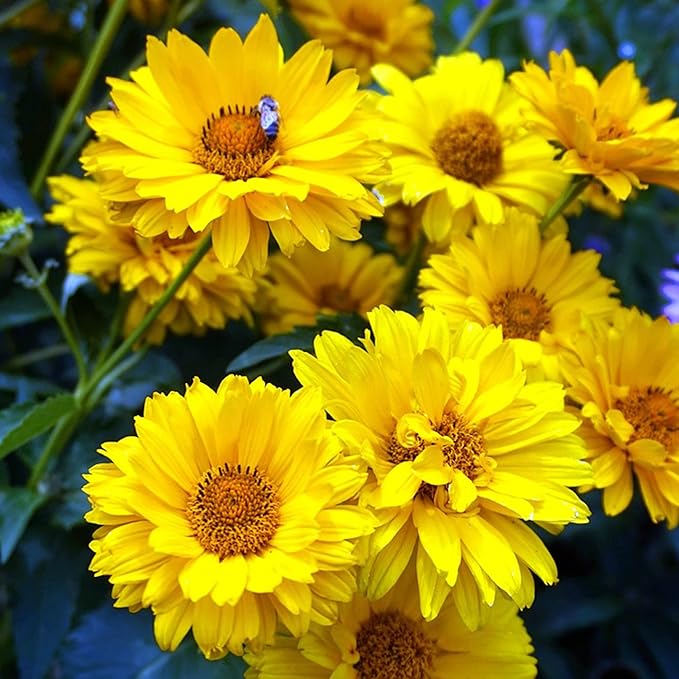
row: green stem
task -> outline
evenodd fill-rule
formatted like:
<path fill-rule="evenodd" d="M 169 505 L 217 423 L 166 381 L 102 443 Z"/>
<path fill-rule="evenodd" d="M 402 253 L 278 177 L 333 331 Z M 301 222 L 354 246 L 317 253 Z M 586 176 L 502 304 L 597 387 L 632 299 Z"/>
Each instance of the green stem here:
<path fill-rule="evenodd" d="M 396 297 L 397 305 L 401 306 L 406 303 L 410 295 L 416 284 L 420 268 L 422 256 L 427 240 L 423 231 L 420 230 L 417 240 L 413 246 L 404 265 L 404 272 L 400 287 Z"/>
<path fill-rule="evenodd" d="M 76 87 L 62 115 L 46 149 L 35 176 L 31 184 L 31 192 L 35 199 L 39 199 L 41 189 L 56 155 L 72 121 L 77 112 L 81 108 L 89 93 L 92 85 L 109 50 L 111 44 L 124 17 L 129 0 L 115 0 L 108 13 Z"/>
<path fill-rule="evenodd" d="M 465 34 L 452 51 L 455 55 L 468 49 L 470 45 L 480 32 L 497 8 L 500 0 L 490 0 L 468 28 Z"/>
<path fill-rule="evenodd" d="M 117 306 L 110 326 L 108 335 L 98 354 L 94 365 L 93 372 L 97 370 L 102 363 L 106 360 L 111 352 L 116 341 L 121 333 L 121 330 L 130 299 L 130 294 L 119 291 L 119 296 Z"/>
<path fill-rule="evenodd" d="M 31 351 L 14 357 L 6 362 L 3 367 L 4 370 L 13 370 L 59 356 L 70 353 L 71 350 L 68 344 L 60 343 Z"/>
<path fill-rule="evenodd" d="M 21 14 L 21 13 L 35 5 L 42 0 L 23 0 L 16 3 L 0 13 L 0 30 L 4 29 L 10 22 Z"/>
<path fill-rule="evenodd" d="M 547 212 L 539 223 L 540 232 L 544 234 L 547 228 L 584 190 L 590 183 L 591 177 L 588 175 L 576 178 L 570 182 L 556 201 L 552 204 Z"/>
<path fill-rule="evenodd" d="M 177 291 L 211 247 L 211 232 L 208 232 L 199 242 L 196 248 L 177 277 L 153 306 L 135 329 L 113 353 L 95 370 L 82 394 L 83 399 L 87 399 L 94 390 L 97 384 L 105 377 L 144 334 L 174 296 Z"/>
<path fill-rule="evenodd" d="M 32 259 L 28 253 L 24 252 L 19 257 L 19 259 L 34 282 L 37 290 L 43 300 L 50 310 L 61 330 L 63 335 L 73 354 L 77 366 L 80 382 L 86 377 L 87 371 L 86 364 L 78 343 L 59 306 L 46 283 L 43 276 L 38 270 Z"/>

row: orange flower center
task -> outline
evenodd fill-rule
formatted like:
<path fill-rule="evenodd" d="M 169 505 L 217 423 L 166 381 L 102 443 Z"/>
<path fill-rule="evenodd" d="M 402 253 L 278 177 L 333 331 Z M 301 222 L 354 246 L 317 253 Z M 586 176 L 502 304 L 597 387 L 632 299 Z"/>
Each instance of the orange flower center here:
<path fill-rule="evenodd" d="M 496 124 L 485 114 L 475 110 L 458 114 L 445 123 L 435 135 L 431 147 L 439 165 L 444 172 L 460 180 L 480 186 L 488 183 L 502 172 L 502 136 Z"/>
<path fill-rule="evenodd" d="M 480 457 L 486 453 L 485 443 L 482 435 L 477 428 L 469 424 L 463 416 L 455 412 L 448 412 L 443 415 L 441 422 L 434 430 L 438 433 L 451 439 L 451 443 L 442 444 L 445 464 L 462 472 L 469 478 L 473 480 L 481 470 L 479 463 Z M 426 443 L 417 435 L 415 445 L 409 447 L 405 447 L 399 443 L 396 433 L 394 430 L 387 445 L 387 453 L 389 460 L 396 464 L 401 462 L 414 460 L 426 447 Z"/>
<path fill-rule="evenodd" d="M 328 308 L 338 312 L 348 312 L 357 311 L 359 307 L 359 303 L 352 298 L 348 290 L 335 284 L 329 284 L 321 287 L 319 295 L 319 308 Z"/>
<path fill-rule="evenodd" d="M 597 141 L 609 141 L 621 139 L 630 136 L 631 132 L 623 120 L 609 113 L 604 113 L 594 110 L 594 120 L 597 136 Z"/>
<path fill-rule="evenodd" d="M 362 4 L 354 3 L 349 9 L 345 16 L 344 21 L 347 27 L 351 30 L 375 40 L 384 40 L 386 36 L 386 23 L 383 15 L 378 11 L 373 10 L 370 3 L 366 3 Z"/>
<path fill-rule="evenodd" d="M 274 139 L 268 139 L 261 126 L 259 112 L 253 107 L 248 112 L 243 108 L 236 106 L 234 110 L 229 106 L 227 110 L 220 108 L 219 115 L 212 114 L 202 127 L 200 139 L 196 143 L 193 150 L 193 159 L 210 173 L 221 174 L 229 181 L 242 180 L 264 175 L 274 166 L 277 156 Z"/>
<path fill-rule="evenodd" d="M 550 307 L 544 294 L 537 292 L 535 288 L 508 289 L 496 297 L 489 305 L 492 322 L 503 327 L 503 334 L 505 338 L 520 338 L 539 341 L 540 331 L 551 329 Z"/>
<path fill-rule="evenodd" d="M 226 464 L 215 469 L 211 469 L 206 472 L 190 498 L 186 510 L 188 521 L 198 541 L 207 551 L 218 555 L 220 560 L 238 554 L 258 554 L 267 546 L 275 534 L 280 522 L 279 512 L 280 504 L 275 487 L 256 469 L 252 470 L 248 467 L 244 470 L 239 465 L 233 469 Z"/>
<path fill-rule="evenodd" d="M 358 679 L 426 679 L 432 668 L 436 647 L 436 643 L 425 634 L 421 627 L 421 623 L 417 622 L 397 611 L 387 611 L 373 614 L 361 626 L 356 636 L 356 650 L 361 658 L 354 666 Z"/>
<path fill-rule="evenodd" d="M 671 453 L 679 449 L 679 408 L 673 399 L 663 389 L 656 387 L 631 387 L 627 396 L 614 402 L 614 408 L 620 410 L 626 419 L 634 428 L 634 432 L 630 438 L 630 442 L 642 439 L 652 439 L 660 443 Z"/>

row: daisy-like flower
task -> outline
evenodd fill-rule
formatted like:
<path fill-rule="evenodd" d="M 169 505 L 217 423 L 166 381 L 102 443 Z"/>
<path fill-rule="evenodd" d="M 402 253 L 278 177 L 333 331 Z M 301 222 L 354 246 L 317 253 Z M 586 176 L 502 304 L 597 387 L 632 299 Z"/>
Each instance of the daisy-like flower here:
<path fill-rule="evenodd" d="M 325 254 L 308 247 L 298 248 L 290 259 L 279 253 L 269 258 L 267 274 L 261 282 L 257 308 L 260 313 L 262 330 L 267 334 L 286 332 L 297 326 L 315 325 L 318 314 L 331 315 L 344 312 L 354 312 L 365 316 L 366 312 L 380 304 L 391 304 L 394 300 L 404 272 L 393 256 L 385 253 L 375 254 L 371 247 L 364 243 L 350 243 L 338 241 Z"/>
<path fill-rule="evenodd" d="M 504 68 L 499 60 L 481 60 L 476 53 L 465 53 L 457 56 L 439 57 L 431 74 L 412 81 L 397 69 L 388 65 L 379 65 L 373 68 L 375 79 L 388 93 L 378 104 L 386 119 L 382 125 L 383 137 L 392 150 L 391 175 L 376 187 L 390 204 L 399 199 L 410 206 L 424 201 L 423 228 L 429 240 L 436 242 L 446 241 L 452 232 L 466 233 L 474 218 L 487 223 L 502 222 L 505 205 L 516 205 L 541 217 L 562 191 L 567 179 L 553 159 L 556 150 L 540 135 L 524 130 L 520 108 L 522 101 L 504 80 Z"/>
<path fill-rule="evenodd" d="M 48 222 L 62 225 L 71 235 L 66 248 L 69 272 L 91 276 L 102 289 L 107 290 L 111 284 L 119 283 L 123 291 L 134 293 L 127 310 L 123 328 L 124 335 L 130 334 L 181 271 L 197 245 L 197 234 L 189 233 L 178 239 L 172 240 L 163 235 L 149 238 L 138 235 L 132 225 L 112 222 L 105 203 L 101 198 L 97 182 L 65 175 L 48 179 L 50 192 L 57 201 L 45 217 Z M 243 318 L 251 324 L 252 320 L 250 309 L 255 301 L 256 283 L 234 267 L 225 268 L 217 259 L 211 250 L 203 258 L 145 334 L 145 341 L 161 345 L 168 329 L 177 334 L 202 334 L 209 328 L 219 329 L 224 327 L 229 319 Z"/>
<path fill-rule="evenodd" d="M 96 112 L 88 120 L 101 141 L 86 148 L 82 160 L 87 171 L 108 173 L 101 195 L 116 206 L 118 219 L 132 224 L 142 236 L 151 237 L 165 233 L 171 238 L 181 237 L 187 228 L 196 233 L 212 227 L 215 253 L 223 265 L 261 271 L 266 261 L 269 229 L 286 255 L 305 240 L 321 251 L 328 250 L 331 234 L 346 240 L 358 240 L 360 221 L 383 212 L 378 200 L 361 182 L 372 183 L 383 175 L 385 148 L 378 142 L 377 115 L 361 105 L 366 94 L 357 90 L 358 78 L 353 71 L 344 70 L 328 81 L 332 55 L 317 41 L 308 42 L 284 63 L 274 26 L 264 14 L 243 42 L 233 29 L 220 29 L 212 39 L 208 54 L 188 38 L 175 30 L 169 32 L 167 45 L 150 35 L 147 44 L 147 65 L 131 73 L 132 81 L 109 79 L 114 110 Z"/>
<path fill-rule="evenodd" d="M 679 326 L 671 324 L 664 316 L 654 320 L 635 309 L 620 309 L 611 328 L 593 328 L 579 336 L 576 347 L 579 362 L 565 364 L 564 369 L 571 386 L 567 393 L 581 406 L 582 427 L 579 432 L 585 441 L 594 474 L 594 487 L 603 489 L 603 508 L 608 515 L 618 515 L 628 506 L 633 496 L 633 477 L 636 476 L 644 502 L 653 521 L 666 520 L 669 528 L 679 525 L 679 361 Z"/>
<path fill-rule="evenodd" d="M 660 289 L 661 293 L 666 298 L 667 303 L 663 308 L 663 313 L 671 321 L 675 323 L 679 322 L 679 269 L 675 268 L 673 269 L 666 269 L 662 271 L 663 279 L 663 283 Z M 676 265 L 679 265 L 679 254 L 675 258 Z"/>
<path fill-rule="evenodd" d="M 448 679 L 453 676 L 468 679 L 502 678 L 507 679 L 530 679 L 536 676 L 536 664 L 530 639 L 513 603 L 501 597 L 487 611 L 487 618 L 478 630 L 472 632 L 464 625 L 455 606 L 450 602 L 444 606 L 436 620 L 427 622 L 420 616 L 416 592 L 415 570 L 411 565 L 402 581 L 382 599 L 372 602 L 358 593 L 350 603 L 341 605 L 339 620 L 329 628 L 312 624 L 308 633 L 298 641 L 282 634 L 277 635 L 273 646 L 265 648 L 258 654 L 248 654 L 245 659 L 252 666 L 245 674 L 246 679 L 298 679 L 302 677 L 317 679 L 370 679 L 374 678 L 395 679 Z"/>
<path fill-rule="evenodd" d="M 371 81 L 370 67 L 378 63 L 392 64 L 411 76 L 418 75 L 431 65 L 434 46 L 431 29 L 434 14 L 429 7 L 413 0 L 374 0 L 367 2 L 360 0 L 290 0 L 288 4 L 293 15 L 312 37 L 321 39 L 325 45 L 333 51 L 333 59 L 337 69 L 355 67 L 363 85 Z"/>
<path fill-rule="evenodd" d="M 435 618 L 450 593 L 467 627 L 476 628 L 480 624 L 483 604 L 492 605 L 501 589 L 523 607 L 533 602 L 533 572 L 548 584 L 556 581 L 556 567 L 544 544 L 525 522 L 530 520 L 554 527 L 588 521 L 589 509 L 569 487 L 592 482 L 581 439 L 572 433 L 580 426 L 576 416 L 565 412 L 563 386 L 549 381 L 526 384 L 526 374 L 511 344 L 503 341 L 500 328 L 465 323 L 452 335 L 443 312 L 425 308 L 421 322 L 406 313 L 380 307 L 368 313 L 374 337 L 363 337 L 363 349 L 335 332 L 323 332 L 314 343 L 316 357 L 301 351 L 292 351 L 294 371 L 301 384 L 321 386 L 326 409 L 336 421 L 334 429 L 352 452 L 360 452 L 373 473 L 361 494 L 361 502 L 376 509 L 381 524 L 365 546 L 367 562 L 361 573 L 361 584 L 370 599 L 382 598 L 395 584 L 409 561 L 415 554 L 421 613 L 428 621 Z"/>
<path fill-rule="evenodd" d="M 419 278 L 421 303 L 439 309 L 445 313 L 453 327 L 467 319 L 486 325 L 491 323 L 502 326 L 504 337 L 514 343 L 524 363 L 546 373 L 553 379 L 558 379 L 558 358 L 564 349 L 571 349 L 575 333 L 579 331 L 583 313 L 599 322 L 609 322 L 620 304 L 618 299 L 610 296 L 616 291 L 613 281 L 602 276 L 597 269 L 601 254 L 591 250 L 571 253 L 570 245 L 563 234 L 542 240 L 536 218 L 516 210 L 509 210 L 506 223 L 498 226 L 482 225 L 475 227 L 470 237 L 458 237 L 452 243 L 448 253 L 429 257 L 429 267 L 422 270 Z"/>
<path fill-rule="evenodd" d="M 93 533 L 91 570 L 110 579 L 117 606 L 137 610 L 148 606 L 153 609 L 155 638 L 162 649 L 175 650 L 189 629 L 207 659 L 219 658 L 228 651 L 241 654 L 245 642 L 256 648 L 271 641 L 279 621 L 296 637 L 306 633 L 311 620 L 327 625 L 337 617 L 337 601 L 350 601 L 356 584 L 351 568 L 356 562 L 353 539 L 371 531 L 374 518 L 365 510 L 348 503 L 365 481 L 365 473 L 355 459 L 342 455 L 341 446 L 328 429 L 317 391 L 303 389 L 292 395 L 260 380 L 249 384 L 246 378 L 228 375 L 215 392 L 196 378 L 183 396 L 175 392 L 146 399 L 143 416 L 135 418 L 135 435 L 103 445 L 101 452 L 112 461 L 91 467 L 84 489 L 93 507 L 85 519 L 101 526 Z"/>
<path fill-rule="evenodd" d="M 634 65 L 629 62 L 621 62 L 600 83 L 586 67 L 577 66 L 571 53 L 565 50 L 559 54 L 551 51 L 549 74 L 535 63 L 524 63 L 524 71 L 510 75 L 511 84 L 532 106 L 525 114 L 537 132 L 564 149 L 560 163 L 565 172 L 574 175 L 591 175 L 599 181 L 619 200 L 627 200 L 633 188 L 642 189 L 649 184 L 660 184 L 679 191 L 679 118 L 670 119 L 677 103 L 667 98 L 651 105 L 648 100 L 648 89 L 642 86 L 635 74 Z"/>

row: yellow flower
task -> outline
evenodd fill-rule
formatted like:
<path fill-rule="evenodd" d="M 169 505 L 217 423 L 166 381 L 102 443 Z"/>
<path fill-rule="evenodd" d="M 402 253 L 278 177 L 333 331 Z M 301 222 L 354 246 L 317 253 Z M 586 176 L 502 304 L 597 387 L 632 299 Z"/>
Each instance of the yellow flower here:
<path fill-rule="evenodd" d="M 372 68 L 375 79 L 391 95 L 383 97 L 377 107 L 384 113 L 383 136 L 392 150 L 392 174 L 376 187 L 390 204 L 400 199 L 410 206 L 424 201 L 423 227 L 429 241 L 444 242 L 452 232 L 466 233 L 474 218 L 491 224 L 502 221 L 505 205 L 517 205 L 541 217 L 562 191 L 567 179 L 552 159 L 556 151 L 540 135 L 525 131 L 520 110 L 521 100 L 505 82 L 503 65 L 497 60 L 483 60 L 475 53 L 465 53 L 458 56 L 439 57 L 432 73 L 412 82 L 393 66 L 381 65 Z"/>
<path fill-rule="evenodd" d="M 242 654 L 244 642 L 255 648 L 270 642 L 279 621 L 296 637 L 306 633 L 311 620 L 325 625 L 335 621 L 338 601 L 350 601 L 356 585 L 351 568 L 356 561 L 353 539 L 371 531 L 374 518 L 365 510 L 347 503 L 364 483 L 365 475 L 356 461 L 342 454 L 340 445 L 328 429 L 317 391 L 302 389 L 292 395 L 260 380 L 249 384 L 246 378 L 228 375 L 215 392 L 196 378 L 183 396 L 175 392 L 146 399 L 143 416 L 135 418 L 136 435 L 103 445 L 101 452 L 112 461 L 91 467 L 84 489 L 93 507 L 85 519 L 100 526 L 93 535 L 91 571 L 109 577 L 117 607 L 153 608 L 155 638 L 162 649 L 174 650 L 190 628 L 199 647 L 209 660 L 230 652 Z"/>
<path fill-rule="evenodd" d="M 365 336 L 362 349 L 335 332 L 323 332 L 314 343 L 316 357 L 300 351 L 292 351 L 294 372 L 301 384 L 321 386 L 326 409 L 336 421 L 334 429 L 351 451 L 360 452 L 373 472 L 361 495 L 362 502 L 376 509 L 380 525 L 366 547 L 368 559 L 360 578 L 370 600 L 380 598 L 394 586 L 411 557 L 415 554 L 421 613 L 428 621 L 435 618 L 450 593 L 467 627 L 474 628 L 480 624 L 482 604 L 493 605 L 498 589 L 507 593 L 522 608 L 533 600 L 533 572 L 548 584 L 556 581 L 556 567 L 546 548 L 524 521 L 534 521 L 557 528 L 571 522 L 586 523 L 590 511 L 569 487 L 591 482 L 591 468 L 580 459 L 586 454 L 580 439 L 572 433 L 580 426 L 576 416 L 564 412 L 564 390 L 557 382 L 526 383 L 526 375 L 512 345 L 502 340 L 501 329 L 465 323 L 452 335 L 443 313 L 426 308 L 421 322 L 407 313 L 380 307 L 367 314 L 375 337 Z"/>
<path fill-rule="evenodd" d="M 328 0 L 290 0 L 288 4 L 293 15 L 312 37 L 321 39 L 326 46 L 333 50 L 333 59 L 337 69 L 355 67 L 363 85 L 371 81 L 370 67 L 382 62 L 396 66 L 411 76 L 416 76 L 430 66 L 432 60 L 433 44 L 431 26 L 434 15 L 429 7 L 411 0 Z"/>
<path fill-rule="evenodd" d="M 594 176 L 619 200 L 627 199 L 632 189 L 644 189 L 648 183 L 661 184 L 679 191 L 679 119 L 670 119 L 677 103 L 668 98 L 653 104 L 648 103 L 648 91 L 635 75 L 634 64 L 627 62 L 620 63 L 599 83 L 588 69 L 576 65 L 571 52 L 565 50 L 559 54 L 550 52 L 550 74 L 534 63 L 524 63 L 524 72 L 513 73 L 510 78 L 512 85 L 533 107 L 524 113 L 538 132 L 565 149 L 560 166 L 569 174 Z"/>
<path fill-rule="evenodd" d="M 267 335 L 290 331 L 295 326 L 314 325 L 318 314 L 329 315 L 345 312 L 354 312 L 365 316 L 366 312 L 381 303 L 390 304 L 394 301 L 403 273 L 391 254 L 375 254 L 370 246 L 364 243 L 349 243 L 336 241 L 328 252 L 322 253 L 307 247 L 299 248 L 290 259 L 278 252 L 269 259 L 267 276 L 261 281 L 260 294 L 257 306 L 260 312 L 262 328 Z"/>
<path fill-rule="evenodd" d="M 164 236 L 145 238 L 136 234 L 132 225 L 112 222 L 100 194 L 98 182 L 64 175 L 50 178 L 48 182 L 52 195 L 57 201 L 46 216 L 47 221 L 62 225 L 72 235 L 66 247 L 69 272 L 91 276 L 104 291 L 117 282 L 124 291 L 134 293 L 125 316 L 123 331 L 128 336 L 177 276 L 195 249 L 198 237 L 190 232 L 182 238 L 171 240 Z M 176 334 L 202 334 L 209 328 L 223 329 L 229 319 L 243 318 L 251 323 L 250 307 L 254 304 L 256 284 L 236 269 L 222 267 L 213 252 L 208 252 L 147 332 L 145 340 L 156 345 L 162 343 L 168 328 Z"/>
<path fill-rule="evenodd" d="M 246 679 L 298 679 L 302 677 L 317 679 L 361 679 L 365 678 L 408 679 L 427 677 L 477 679 L 530 679 L 536 676 L 536 664 L 530 639 L 513 603 L 500 596 L 488 611 L 482 627 L 473 632 L 466 628 L 454 605 L 447 603 L 435 621 L 424 621 L 419 614 L 416 592 L 415 569 L 410 565 L 406 578 L 382 599 L 372 602 L 358 593 L 350 603 L 341 605 L 339 621 L 329 628 L 312 624 L 308 633 L 298 641 L 282 634 L 277 635 L 273 646 L 265 648 L 258 654 L 247 654 L 245 659 L 252 666 L 245 674 Z"/>
<path fill-rule="evenodd" d="M 594 487 L 603 489 L 603 505 L 607 515 L 618 515 L 629 505 L 633 495 L 633 474 L 636 478 L 651 519 L 655 522 L 666 520 L 669 528 L 679 526 L 679 360 L 679 326 L 662 317 L 654 320 L 634 309 L 620 309 L 611 328 L 593 328 L 579 337 L 576 346 L 579 361 L 565 366 L 566 375 L 572 385 L 567 393 L 581 406 L 583 425 L 580 432 L 585 441 L 594 471 Z"/>
<path fill-rule="evenodd" d="M 580 329 L 581 318 L 584 313 L 597 321 L 609 322 L 620 303 L 619 299 L 609 296 L 616 291 L 613 281 L 601 276 L 598 270 L 600 255 L 593 251 L 571 252 L 570 245 L 563 234 L 543 241 L 535 217 L 511 209 L 504 225 L 478 225 L 469 237 L 459 237 L 453 241 L 447 254 L 431 256 L 428 268 L 422 270 L 419 278 L 421 303 L 443 310 L 453 327 L 466 319 L 486 325 L 491 323 L 502 326 L 504 337 L 513 342 L 524 363 L 535 368 L 538 374 L 543 370 L 553 379 L 559 379 L 558 357 L 573 346 L 573 337 Z"/>
<path fill-rule="evenodd" d="M 377 115 L 361 107 L 365 94 L 357 90 L 358 78 L 352 71 L 342 71 L 327 82 L 332 56 L 317 40 L 307 43 L 284 63 L 274 26 L 263 14 L 244 42 L 233 29 L 220 29 L 211 41 L 208 55 L 187 37 L 175 30 L 169 32 L 167 46 L 150 35 L 147 44 L 148 65 L 131 73 L 132 81 L 109 79 L 115 110 L 97 112 L 88 119 L 101 141 L 86 148 L 82 160 L 87 171 L 110 174 L 102 187 L 102 197 L 117 204 L 118 218 L 132 224 L 145 238 L 166 233 L 171 238 L 181 237 L 187 228 L 198 233 L 212 225 L 214 249 L 222 265 L 261 270 L 266 262 L 269 228 L 286 255 L 305 240 L 321 251 L 329 248 L 331 233 L 346 241 L 359 239 L 360 220 L 383 213 L 376 197 L 360 182 L 373 182 L 383 174 L 385 148 L 378 142 Z"/>

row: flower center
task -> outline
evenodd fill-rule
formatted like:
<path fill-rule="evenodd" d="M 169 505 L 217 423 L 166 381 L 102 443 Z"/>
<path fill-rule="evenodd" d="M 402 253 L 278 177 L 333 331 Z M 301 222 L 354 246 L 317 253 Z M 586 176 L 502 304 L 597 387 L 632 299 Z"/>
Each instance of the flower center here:
<path fill-rule="evenodd" d="M 453 411 L 444 413 L 440 424 L 434 429 L 437 433 L 450 439 L 450 443 L 445 442 L 441 445 L 445 464 L 462 472 L 469 478 L 473 480 L 481 470 L 480 460 L 486 451 L 485 444 L 482 434 L 461 415 Z M 394 430 L 387 445 L 387 453 L 389 460 L 396 464 L 405 461 L 412 461 L 424 450 L 427 444 L 417 434 L 413 435 L 412 446 L 403 446 Z"/>
<path fill-rule="evenodd" d="M 329 284 L 321 287 L 319 297 L 319 306 L 322 308 L 328 308 L 338 312 L 350 312 L 358 310 L 358 303 L 352 298 L 347 290 L 335 284 Z"/>
<path fill-rule="evenodd" d="M 349 9 L 345 17 L 345 23 L 350 30 L 352 30 L 376 40 L 385 40 L 386 23 L 383 16 L 378 12 L 373 11 L 370 3 L 359 4 L 354 2 Z"/>
<path fill-rule="evenodd" d="M 679 408 L 672 398 L 663 389 L 655 387 L 631 387 L 627 396 L 614 402 L 614 407 L 622 412 L 626 420 L 633 426 L 635 431 L 630 438 L 630 442 L 645 438 L 655 440 L 661 444 L 671 453 L 679 449 Z"/>
<path fill-rule="evenodd" d="M 540 331 L 551 329 L 550 307 L 544 294 L 538 293 L 536 289 L 524 287 L 507 290 L 496 297 L 489 305 L 492 322 L 497 325 L 502 325 L 504 338 L 520 338 L 539 341 Z"/>
<path fill-rule="evenodd" d="M 258 554 L 265 548 L 273 537 L 280 523 L 279 512 L 280 504 L 275 487 L 255 469 L 242 469 L 239 464 L 233 469 L 225 464 L 217 468 L 208 470 L 198 484 L 187 505 L 187 518 L 196 538 L 207 551 L 218 555 L 220 560 L 238 554 Z"/>
<path fill-rule="evenodd" d="M 597 141 L 608 141 L 621 139 L 630 136 L 631 132 L 623 120 L 611 114 L 599 112 L 598 118 L 596 109 L 594 112 L 594 122 L 596 127 L 597 137 Z"/>
<path fill-rule="evenodd" d="M 436 645 L 422 630 L 419 623 L 395 610 L 374 614 L 362 624 L 356 636 L 356 649 L 360 657 L 354 668 L 358 679 L 427 679 L 432 668 Z"/>
<path fill-rule="evenodd" d="M 502 170 L 502 137 L 495 123 L 485 114 L 474 110 L 458 114 L 445 123 L 437 132 L 431 146 L 439 166 L 446 173 L 460 180 L 480 186 L 493 180 Z"/>
<path fill-rule="evenodd" d="M 200 137 L 193 149 L 193 159 L 209 172 L 223 175 L 228 181 L 243 180 L 264 175 L 274 166 L 277 156 L 273 138 L 269 139 L 262 128 L 259 113 L 255 107 L 246 112 L 245 108 L 236 106 L 234 111 L 230 106 L 225 110 L 222 106 L 218 115 L 212 114 L 203 126 Z"/>

